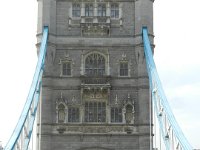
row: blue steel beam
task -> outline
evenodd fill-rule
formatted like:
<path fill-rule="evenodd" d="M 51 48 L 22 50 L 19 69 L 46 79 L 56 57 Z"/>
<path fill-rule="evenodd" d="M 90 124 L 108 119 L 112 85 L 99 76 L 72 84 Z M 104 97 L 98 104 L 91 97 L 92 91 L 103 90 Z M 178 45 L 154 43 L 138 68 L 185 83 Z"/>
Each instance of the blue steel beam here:
<path fill-rule="evenodd" d="M 171 109 L 166 97 L 160 80 L 158 75 L 155 63 L 153 59 L 152 51 L 148 35 L 148 31 L 146 27 L 143 27 L 142 31 L 143 37 L 144 49 L 147 66 L 148 76 L 149 74 L 150 87 L 151 89 L 153 102 L 156 110 L 162 136 L 167 150 L 170 150 L 171 148 L 170 142 L 169 141 L 166 137 L 166 133 L 168 134 L 168 132 L 166 132 L 168 129 L 163 129 L 165 128 L 165 124 L 162 119 L 162 117 L 159 113 L 159 111 L 157 107 L 158 101 L 157 103 L 158 99 L 163 108 L 164 115 L 166 115 L 167 120 L 169 123 L 168 127 L 172 128 L 173 132 L 172 132 L 183 150 L 192 150 L 192 146 L 190 144 L 187 140 L 183 133 L 174 116 Z M 154 95 L 157 94 L 157 97 Z"/>
<path fill-rule="evenodd" d="M 46 49 L 48 37 L 48 28 L 49 27 L 45 26 L 43 31 L 43 35 L 40 48 L 40 52 L 36 68 L 32 83 L 28 94 L 26 102 L 22 111 L 21 115 L 15 128 L 4 150 L 14 150 L 16 146 L 17 148 L 18 141 L 22 140 L 23 145 L 21 145 L 21 149 L 23 150 L 27 150 L 28 148 L 28 144 L 29 144 L 33 128 L 33 126 L 36 114 L 37 107 L 38 105 L 40 90 L 42 79 L 43 68 L 46 54 Z M 28 126 L 26 128 L 26 124 L 27 122 Z M 24 130 L 26 130 L 26 133 L 24 133 Z M 23 137 L 23 139 L 19 139 L 22 137 Z M 26 134 L 28 135 L 23 135 Z M 33 112 L 32 110 L 33 108 Z"/>

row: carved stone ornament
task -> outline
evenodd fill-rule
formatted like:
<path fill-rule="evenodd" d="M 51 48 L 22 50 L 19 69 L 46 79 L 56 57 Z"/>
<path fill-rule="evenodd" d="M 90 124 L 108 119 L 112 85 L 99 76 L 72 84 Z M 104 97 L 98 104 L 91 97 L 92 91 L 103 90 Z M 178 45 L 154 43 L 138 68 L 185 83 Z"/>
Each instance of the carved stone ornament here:
<path fill-rule="evenodd" d="M 56 103 L 56 107 L 60 104 L 62 103 L 65 107 L 67 105 L 67 101 L 66 101 L 64 97 L 63 99 L 63 93 L 61 91 L 60 96 L 57 100 Z"/>
<path fill-rule="evenodd" d="M 61 134 L 62 134 L 66 131 L 66 127 L 61 125 L 60 124 L 57 128 L 57 131 Z"/>
<path fill-rule="evenodd" d="M 109 36 L 110 32 L 109 34 L 110 30 L 108 26 L 97 25 L 99 26 L 93 25 L 91 26 L 89 25 L 82 27 L 82 35 L 85 36 Z"/>

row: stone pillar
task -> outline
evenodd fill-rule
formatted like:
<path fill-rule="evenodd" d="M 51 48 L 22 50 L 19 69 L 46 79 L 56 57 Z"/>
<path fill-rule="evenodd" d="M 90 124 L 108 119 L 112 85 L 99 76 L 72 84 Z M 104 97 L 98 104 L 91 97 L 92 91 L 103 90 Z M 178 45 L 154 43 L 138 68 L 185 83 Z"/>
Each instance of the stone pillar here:
<path fill-rule="evenodd" d="M 153 0 L 139 0 L 135 1 L 135 33 L 136 35 L 141 34 L 142 25 L 143 26 L 147 26 L 148 28 L 149 34 L 153 34 Z"/>
<path fill-rule="evenodd" d="M 123 14 L 122 7 L 122 3 L 120 3 L 119 6 L 119 18 L 121 19 Z"/>
<path fill-rule="evenodd" d="M 98 14 L 97 10 L 98 12 L 98 5 L 95 0 L 94 7 L 94 13 L 93 11 L 94 14 L 93 23 L 98 23 L 98 19 L 97 18 Z"/>
<path fill-rule="evenodd" d="M 81 3 L 81 17 L 84 16 L 85 16 L 85 3 L 83 3 L 85 2 Z"/>
<path fill-rule="evenodd" d="M 110 3 L 108 2 L 106 6 L 106 16 L 109 17 L 110 17 Z"/>

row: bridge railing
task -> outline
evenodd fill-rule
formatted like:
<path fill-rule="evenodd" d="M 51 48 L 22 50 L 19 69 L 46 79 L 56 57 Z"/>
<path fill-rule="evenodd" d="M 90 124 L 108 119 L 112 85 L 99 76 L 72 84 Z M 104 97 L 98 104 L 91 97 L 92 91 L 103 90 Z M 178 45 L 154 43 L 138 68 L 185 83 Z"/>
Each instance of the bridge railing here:
<path fill-rule="evenodd" d="M 37 64 L 35 72 L 29 93 L 25 104 L 20 117 L 16 126 L 4 150 L 27 150 L 31 137 L 32 132 L 38 104 L 40 94 L 40 90 L 42 79 L 41 81 L 43 72 L 44 64 L 46 54 L 46 50 L 48 35 L 48 27 L 44 27 L 42 40 L 41 43 L 39 55 Z"/>
<path fill-rule="evenodd" d="M 145 54 L 147 69 L 149 77 L 150 87 L 152 99 L 157 118 L 159 123 L 159 127 L 164 143 L 167 150 L 192 150 L 192 147 L 184 135 L 173 114 L 166 97 L 159 78 L 154 60 L 153 59 L 152 51 L 151 46 L 148 35 L 148 31 L 146 27 L 143 27 L 142 31 L 143 37 L 144 50 Z"/>

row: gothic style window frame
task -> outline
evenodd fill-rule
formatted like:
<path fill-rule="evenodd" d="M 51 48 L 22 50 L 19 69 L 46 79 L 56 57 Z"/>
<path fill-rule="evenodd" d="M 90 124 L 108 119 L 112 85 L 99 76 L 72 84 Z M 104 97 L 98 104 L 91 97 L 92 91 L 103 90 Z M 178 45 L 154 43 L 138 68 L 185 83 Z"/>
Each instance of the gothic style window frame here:
<path fill-rule="evenodd" d="M 122 124 L 123 122 L 123 111 L 122 107 L 111 107 L 110 110 L 110 120 L 112 124 L 116 124 L 114 123 L 118 124 Z"/>
<path fill-rule="evenodd" d="M 104 3 L 99 3 L 98 6 L 97 15 L 100 17 L 105 17 L 106 15 L 106 4 Z"/>
<path fill-rule="evenodd" d="M 61 95 L 61 98 L 58 99 L 56 103 L 56 119 L 57 117 L 56 122 L 59 123 L 66 123 L 67 119 L 67 106 L 65 102 L 65 101 Z M 60 119 L 60 113 L 62 112 L 59 112 L 63 109 L 64 109 L 64 119 L 62 122 Z M 62 108 L 59 106 L 63 106 L 63 108 Z"/>
<path fill-rule="evenodd" d="M 127 60 L 122 60 L 120 61 L 119 62 L 119 76 L 122 77 L 129 77 L 129 64 Z M 126 65 L 126 69 L 125 66 L 124 65 Z"/>
<path fill-rule="evenodd" d="M 86 3 L 85 6 L 85 17 L 92 17 L 94 14 L 94 7 L 93 3 Z"/>
<path fill-rule="evenodd" d="M 106 123 L 106 102 L 104 101 L 86 101 L 85 103 L 85 107 L 84 122 L 87 123 Z"/>
<path fill-rule="evenodd" d="M 61 64 L 62 68 L 61 72 L 62 76 L 64 76 L 71 77 L 72 75 L 72 66 L 71 61 L 66 61 L 62 62 L 62 66 Z"/>
<path fill-rule="evenodd" d="M 81 14 L 81 4 L 79 3 L 72 3 L 72 17 L 75 18 L 80 18 Z"/>
<path fill-rule="evenodd" d="M 74 63 L 72 59 L 70 59 L 69 54 L 66 54 L 65 52 L 65 58 L 61 59 L 60 59 L 59 63 L 60 67 L 60 76 L 63 77 L 72 77 L 73 76 L 72 72 L 73 74 L 73 67 Z M 68 63 L 68 68 L 63 68 L 67 65 Z M 65 75 L 64 70 L 65 69 L 67 72 Z"/>
<path fill-rule="evenodd" d="M 113 19 L 119 19 L 119 4 L 117 3 L 111 3 L 110 12 L 110 17 Z"/>
<path fill-rule="evenodd" d="M 90 53 L 87 55 L 86 55 L 85 59 L 84 74 L 87 76 L 104 76 L 106 73 L 106 67 L 107 67 L 106 63 L 106 59 L 104 55 L 99 53 L 93 52 L 95 53 Z"/>
<path fill-rule="evenodd" d="M 80 108 L 75 106 L 68 106 L 68 123 L 80 123 Z"/>

